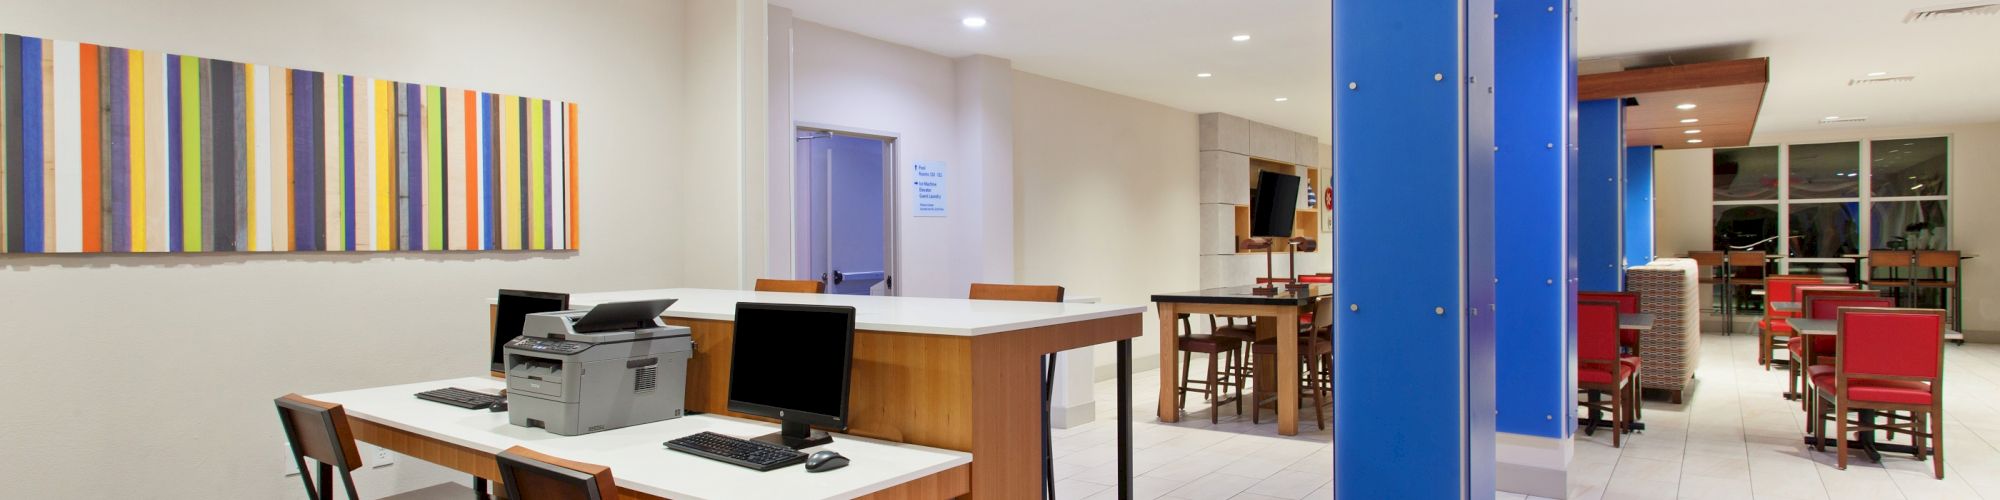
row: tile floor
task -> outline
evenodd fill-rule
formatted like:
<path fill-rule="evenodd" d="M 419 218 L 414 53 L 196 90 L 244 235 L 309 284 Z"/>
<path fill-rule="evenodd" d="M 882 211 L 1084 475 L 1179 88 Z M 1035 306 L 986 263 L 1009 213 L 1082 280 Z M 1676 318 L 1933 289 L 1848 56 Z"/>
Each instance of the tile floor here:
<path fill-rule="evenodd" d="M 1682 406 L 1656 399 L 1646 401 L 1644 421 L 1649 430 L 1628 437 L 1623 448 L 1612 448 L 1607 431 L 1577 438 L 1569 490 L 1570 499 L 1984 499 L 2000 500 L 2000 398 L 2000 345 L 1974 344 L 1947 347 L 1946 480 L 1931 478 L 1931 463 L 1890 454 L 1878 465 L 1857 456 L 1846 471 L 1835 469 L 1832 452 L 1814 452 L 1801 441 L 1805 416 L 1796 402 L 1784 400 L 1785 371 L 1755 365 L 1756 336 L 1704 335 L 1696 386 Z M 1331 499 L 1331 434 L 1302 419 L 1300 436 L 1278 436 L 1270 419 L 1257 426 L 1225 404 L 1218 424 L 1209 424 L 1206 404 L 1191 400 L 1182 423 L 1160 424 L 1154 417 L 1158 371 L 1134 374 L 1136 496 L 1141 499 Z M 1109 381 L 1096 384 L 1099 418 L 1088 425 L 1055 431 L 1057 494 L 1062 499 L 1114 498 L 1114 413 L 1115 387 Z M 1503 500 L 1531 498 L 1502 492 L 1496 496 Z"/>

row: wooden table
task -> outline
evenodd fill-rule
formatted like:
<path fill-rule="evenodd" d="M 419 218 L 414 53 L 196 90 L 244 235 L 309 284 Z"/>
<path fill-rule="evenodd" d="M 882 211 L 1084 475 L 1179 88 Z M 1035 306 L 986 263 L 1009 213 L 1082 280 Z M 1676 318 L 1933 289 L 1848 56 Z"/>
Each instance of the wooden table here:
<path fill-rule="evenodd" d="M 983 500 L 1039 497 L 1043 477 L 1042 418 L 1043 354 L 1108 343 L 1117 344 L 1119 492 L 1131 492 L 1130 340 L 1142 334 L 1143 306 L 787 293 L 704 289 L 662 289 L 572 294 L 571 307 L 581 309 L 608 302 L 668 298 L 680 300 L 662 314 L 665 323 L 692 328 L 696 349 L 687 371 L 687 410 L 756 419 L 749 415 L 729 412 L 726 405 L 736 302 L 843 305 L 857 308 L 847 434 L 973 453 L 971 497 Z"/>
<path fill-rule="evenodd" d="M 507 413 L 464 409 L 414 398 L 413 393 L 450 386 L 496 393 L 505 383 L 487 377 L 470 377 L 313 395 L 308 397 L 343 405 L 356 438 L 426 461 L 496 482 L 500 481 L 494 454 L 517 445 L 566 459 L 610 467 L 618 488 L 617 499 L 812 499 L 816 498 L 945 499 L 965 495 L 971 488 L 972 454 L 838 434 L 832 443 L 807 450 L 833 449 L 852 459 L 852 465 L 837 471 L 810 474 L 797 465 L 763 472 L 665 449 L 663 442 L 703 431 L 748 438 L 777 430 L 775 424 L 715 415 L 695 415 L 578 436 L 559 436 L 540 429 L 509 425 Z"/>
<path fill-rule="evenodd" d="M 1796 313 L 1802 311 L 1802 303 L 1794 301 L 1787 301 L 1785 302 L 1773 302 L 1769 305 L 1773 311 L 1791 313 Z"/>
<path fill-rule="evenodd" d="M 1302 311 L 1320 298 L 1332 296 L 1332 284 L 1312 284 L 1302 288 L 1279 287 L 1270 295 L 1256 293 L 1251 286 L 1226 287 L 1178 293 L 1156 294 L 1150 298 L 1157 305 L 1160 324 L 1160 392 L 1159 419 L 1163 422 L 1177 422 L 1180 417 L 1178 408 L 1173 404 L 1180 381 L 1177 342 L 1177 317 L 1182 314 L 1204 314 L 1230 316 L 1252 316 L 1262 318 L 1256 322 L 1259 338 L 1277 338 L 1275 385 L 1278 398 L 1278 432 L 1282 435 L 1297 435 L 1301 371 L 1298 349 L 1299 321 Z"/>

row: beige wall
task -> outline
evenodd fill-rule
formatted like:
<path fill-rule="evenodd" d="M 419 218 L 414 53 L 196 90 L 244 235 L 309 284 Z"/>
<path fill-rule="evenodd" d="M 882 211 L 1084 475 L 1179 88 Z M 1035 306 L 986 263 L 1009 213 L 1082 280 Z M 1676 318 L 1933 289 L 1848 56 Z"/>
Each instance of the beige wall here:
<path fill-rule="evenodd" d="M 1105 303 L 1148 304 L 1150 294 L 1195 289 L 1199 285 L 1197 124 L 1194 113 L 1019 71 L 1014 77 L 1015 247 L 1017 274 L 1021 282 L 1058 283 L 1075 292 L 1100 296 Z M 1147 337 L 1135 342 L 1134 358 L 1157 358 L 1156 320 L 1149 306 L 1145 325 Z M 1111 364 L 1110 348 L 1101 348 L 1097 358 L 1100 366 Z M 1135 368 L 1151 365 L 1143 360 Z"/>
<path fill-rule="evenodd" d="M 311 393 L 485 373 L 486 302 L 496 288 L 591 290 L 661 287 L 679 281 L 682 254 L 669 220 L 688 211 L 677 200 L 683 79 L 699 77 L 682 69 L 682 1 L 614 0 L 572 3 L 519 0 L 174 1 L 67 0 L 0 3 L 0 31 L 573 101 L 581 104 L 582 251 L 573 252 L 0 257 L 0 329 L 16 347 L 3 363 L 13 379 L 0 421 L 0 498 L 303 498 L 298 481 L 280 476 L 288 463 L 270 400 L 287 392 Z M 408 459 L 360 478 L 367 499 L 413 482 L 408 473 L 429 467 Z"/>
<path fill-rule="evenodd" d="M 2000 332 L 2000 232 L 1985 218 L 2000 211 L 2000 198 L 1985 194 L 1985 190 L 2000 185 L 2000 123 L 1987 123 L 1920 127 L 1873 129 L 1850 129 L 1781 134 L 1758 134 L 1753 144 L 1794 144 L 1838 141 L 1945 136 L 1951 136 L 1952 162 L 1949 181 L 1953 197 L 1948 209 L 1954 247 L 1968 254 L 1983 257 L 1965 261 L 1965 328 L 1971 332 Z M 1660 256 L 1679 255 L 1693 249 L 1706 249 L 1711 246 L 1711 149 L 1661 151 L 1656 157 L 1656 229 Z"/>

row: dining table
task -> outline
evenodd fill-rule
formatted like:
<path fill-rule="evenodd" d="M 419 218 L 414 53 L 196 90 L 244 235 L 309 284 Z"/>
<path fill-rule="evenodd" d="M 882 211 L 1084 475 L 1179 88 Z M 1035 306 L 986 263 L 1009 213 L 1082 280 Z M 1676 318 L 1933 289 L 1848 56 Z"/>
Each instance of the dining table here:
<path fill-rule="evenodd" d="M 1246 316 L 1259 318 L 1255 323 L 1258 339 L 1276 338 L 1277 351 L 1274 374 L 1265 375 L 1266 370 L 1258 369 L 1258 377 L 1275 377 L 1275 387 L 1300 388 L 1302 374 L 1299 358 L 1300 319 L 1317 300 L 1332 297 L 1332 283 L 1317 284 L 1223 287 L 1184 292 L 1154 294 L 1151 298 L 1158 308 L 1160 349 L 1159 421 L 1168 423 L 1177 422 L 1181 417 L 1179 408 L 1173 404 L 1180 381 L 1178 339 L 1176 321 L 1181 315 L 1202 314 L 1225 316 Z M 1288 436 L 1297 434 L 1300 399 L 1300 390 L 1276 390 L 1278 401 L 1278 434 Z"/>

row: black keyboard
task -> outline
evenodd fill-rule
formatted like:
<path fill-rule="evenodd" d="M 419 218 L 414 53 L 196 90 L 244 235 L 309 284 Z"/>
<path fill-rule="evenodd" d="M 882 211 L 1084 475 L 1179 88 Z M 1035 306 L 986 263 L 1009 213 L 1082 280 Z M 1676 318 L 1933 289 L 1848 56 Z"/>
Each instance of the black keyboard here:
<path fill-rule="evenodd" d="M 453 387 L 416 393 L 416 397 L 425 400 L 468 409 L 486 409 L 505 401 L 505 397 Z"/>
<path fill-rule="evenodd" d="M 707 432 L 702 432 L 663 443 L 670 449 L 760 471 L 767 471 L 804 462 L 807 454 L 787 447 Z"/>

